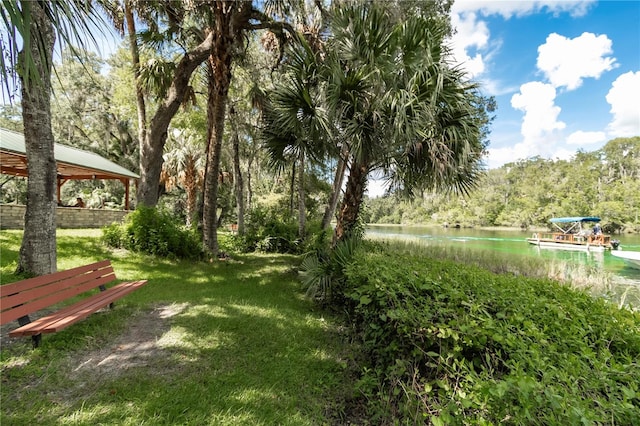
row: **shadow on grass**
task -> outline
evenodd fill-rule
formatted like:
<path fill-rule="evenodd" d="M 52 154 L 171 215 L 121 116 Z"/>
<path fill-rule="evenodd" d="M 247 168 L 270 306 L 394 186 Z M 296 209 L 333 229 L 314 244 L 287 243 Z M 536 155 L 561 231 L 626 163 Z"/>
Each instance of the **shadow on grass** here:
<path fill-rule="evenodd" d="M 122 410 L 126 408 L 119 400 L 123 394 L 140 402 L 132 415 L 140 420 L 152 418 L 158 423 L 219 424 L 316 424 L 322 416 L 326 394 L 337 385 L 340 368 L 339 360 L 327 343 L 323 324 L 317 319 L 304 318 L 299 312 L 289 312 L 279 317 L 279 310 L 262 310 L 248 303 L 216 309 L 210 306 L 197 306 L 174 321 L 173 328 L 181 331 L 182 339 L 168 347 L 174 367 L 174 373 L 160 377 L 145 375 L 146 386 L 135 385 L 139 378 L 135 376 L 110 384 L 107 388 L 116 390 L 115 395 L 103 393 L 96 401 L 112 400 L 112 413 L 100 418 L 101 422 L 117 421 Z M 207 309 L 217 310 L 215 315 L 206 313 Z M 155 389 L 151 395 L 146 389 Z M 137 390 L 131 393 L 132 386 Z"/>
<path fill-rule="evenodd" d="M 173 261 L 126 253 L 111 252 L 95 241 L 75 238 L 71 241 L 61 240 L 59 252 L 75 266 L 103 258 L 111 258 L 120 279 L 149 279 L 148 285 L 122 299 L 124 308 L 90 318 L 59 333 L 46 336 L 41 349 L 23 353 L 12 360 L 2 356 L 2 424 L 47 424 L 70 422 L 77 424 L 206 424 L 295 425 L 332 423 L 326 413 L 340 411 L 337 395 L 344 391 L 346 379 L 343 344 L 332 322 L 324 319 L 302 296 L 298 281 L 290 270 L 296 259 L 291 256 L 238 256 L 231 261 L 214 263 Z M 98 345 L 110 346 L 123 331 L 132 309 L 145 311 L 162 304 L 183 304 L 187 307 L 171 319 L 156 343 L 161 349 L 156 356 L 116 374 L 94 375 L 77 371 L 68 361 L 87 349 L 86 336 L 96 335 Z"/>

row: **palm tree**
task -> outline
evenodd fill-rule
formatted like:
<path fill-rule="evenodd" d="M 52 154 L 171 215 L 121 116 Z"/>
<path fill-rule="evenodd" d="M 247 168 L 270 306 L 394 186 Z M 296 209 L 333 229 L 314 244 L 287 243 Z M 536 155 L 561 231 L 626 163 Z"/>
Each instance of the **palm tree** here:
<path fill-rule="evenodd" d="M 330 124 L 324 105 L 318 56 L 304 39 L 299 44 L 287 50 L 288 63 L 285 69 L 285 76 L 268 95 L 270 101 L 266 103 L 264 114 L 264 126 L 263 137 L 272 167 L 280 170 L 287 164 L 293 162 L 298 172 L 298 192 L 299 238 L 304 237 L 306 217 L 304 183 L 305 159 L 320 161 L 328 151 L 327 140 L 331 133 Z"/>
<path fill-rule="evenodd" d="M 73 40 L 75 45 L 84 47 L 83 39 L 87 37 L 94 41 L 89 28 L 100 20 L 90 1 L 71 1 L 48 1 L 34 2 L 30 1 L 2 2 L 0 16 L 8 39 L 0 38 L 0 49 L 3 53 L 0 62 L 0 68 L 5 84 L 2 89 L 10 93 L 10 76 L 20 76 L 26 154 L 29 167 L 28 198 L 26 207 L 24 231 L 17 271 L 38 275 L 53 272 L 57 269 L 55 199 L 56 166 L 54 154 L 54 140 L 52 132 L 50 103 L 52 58 L 56 37 L 67 43 Z M 18 48 L 22 39 L 22 49 Z"/>
<path fill-rule="evenodd" d="M 51 91 L 50 80 L 53 48 L 55 41 L 55 32 L 53 24 L 48 20 L 44 9 L 38 4 L 33 4 L 31 17 L 33 24 L 30 29 L 30 36 L 35 40 L 38 36 L 40 41 L 31 43 L 29 47 L 25 46 L 25 50 L 29 49 L 36 67 L 38 78 L 21 77 L 22 93 L 22 103 L 25 143 L 29 172 L 29 178 L 27 182 L 27 203 L 26 207 L 23 240 L 21 246 L 17 272 L 26 272 L 40 275 L 57 271 L 56 230 L 56 191 L 55 186 L 57 170 L 54 153 L 54 141 L 51 123 L 50 95 Z"/>
<path fill-rule="evenodd" d="M 349 154 L 349 176 L 339 213 L 334 240 L 342 240 L 355 230 L 369 174 L 380 170 L 390 181 L 394 189 L 411 193 L 418 188 L 432 187 L 466 192 L 473 186 L 480 171 L 484 146 L 481 140 L 481 131 L 473 98 L 477 86 L 466 81 L 463 72 L 448 63 L 448 51 L 443 41 L 448 29 L 441 20 L 413 16 L 397 24 L 381 6 L 374 4 L 355 4 L 336 10 L 332 22 L 333 39 L 329 51 L 333 52 L 327 63 L 331 70 L 327 95 L 329 107 L 346 143 Z"/>
<path fill-rule="evenodd" d="M 244 222 L 245 208 L 244 187 L 243 176 L 240 164 L 240 140 L 238 126 L 236 109 L 232 106 L 229 111 L 229 117 L 232 131 L 233 171 L 235 186 L 235 192 L 237 215 L 237 234 L 241 236 L 244 235 Z"/>
<path fill-rule="evenodd" d="M 430 187 L 468 191 L 473 185 L 480 170 L 480 160 L 484 149 L 482 112 L 478 109 L 476 86 L 466 81 L 461 70 L 450 65 L 443 41 L 449 30 L 447 20 L 412 16 L 400 22 L 379 4 L 361 3 L 335 7 L 330 30 L 332 34 L 321 62 L 309 49 L 291 49 L 287 56 L 291 63 L 284 81 L 271 92 L 272 103 L 265 113 L 264 135 L 272 160 L 286 161 L 283 153 L 311 152 L 317 155 L 336 155 L 350 170 L 335 232 L 335 240 L 343 240 L 356 226 L 370 172 L 380 172 L 389 179 L 394 190 L 411 194 L 414 190 Z M 338 166 L 333 189 L 339 188 L 341 174 Z"/>
<path fill-rule="evenodd" d="M 349 155 L 345 148 L 340 150 L 336 163 L 336 168 L 330 194 L 321 223 L 321 229 L 325 230 L 328 229 L 335 214 L 337 207 L 341 191 L 347 164 L 346 157 Z"/>
<path fill-rule="evenodd" d="M 184 188 L 186 195 L 186 225 L 191 226 L 197 218 L 195 217 L 197 196 L 198 190 L 202 189 L 204 178 L 204 172 L 205 162 L 203 157 L 204 149 L 204 145 L 193 132 L 173 130 L 169 135 L 167 146 L 168 150 L 164 155 L 163 170 L 161 174 L 161 180 L 165 185 L 167 191 L 171 191 L 172 188 L 180 186 Z"/>

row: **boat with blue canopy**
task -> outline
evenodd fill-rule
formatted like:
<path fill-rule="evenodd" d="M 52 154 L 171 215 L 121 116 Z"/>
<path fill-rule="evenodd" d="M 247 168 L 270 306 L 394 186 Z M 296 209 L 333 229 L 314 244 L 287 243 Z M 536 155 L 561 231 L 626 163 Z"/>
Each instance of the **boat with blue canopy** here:
<path fill-rule="evenodd" d="M 555 230 L 551 232 L 534 233 L 531 238 L 527 238 L 528 243 L 544 248 L 551 248 L 569 250 L 581 250 L 601 252 L 610 249 L 616 249 L 619 243 L 611 239 L 610 235 L 604 234 L 599 224 L 601 220 L 599 217 L 591 216 L 582 216 L 578 217 L 562 217 L 549 219 Z M 592 229 L 585 224 L 596 223 Z"/>

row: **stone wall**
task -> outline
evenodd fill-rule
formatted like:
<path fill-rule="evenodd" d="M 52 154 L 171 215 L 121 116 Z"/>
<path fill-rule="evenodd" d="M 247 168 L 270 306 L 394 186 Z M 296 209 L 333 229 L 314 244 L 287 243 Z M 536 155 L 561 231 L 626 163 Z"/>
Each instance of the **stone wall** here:
<path fill-rule="evenodd" d="M 115 222 L 120 222 L 128 212 L 120 210 L 90 209 L 84 208 L 62 207 L 57 209 L 57 228 L 100 228 Z M 24 223 L 24 217 L 26 206 L 22 205 L 6 204 L 0 204 L 0 229 L 23 229 Z"/>

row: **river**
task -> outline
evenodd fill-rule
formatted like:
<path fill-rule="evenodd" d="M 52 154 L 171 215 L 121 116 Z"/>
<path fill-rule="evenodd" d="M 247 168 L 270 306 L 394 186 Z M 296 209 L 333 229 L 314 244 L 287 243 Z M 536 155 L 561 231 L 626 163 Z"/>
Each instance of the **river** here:
<path fill-rule="evenodd" d="M 517 230 L 497 230 L 458 228 L 446 228 L 434 226 L 424 226 L 375 225 L 367 227 L 367 234 L 373 237 L 383 238 L 387 237 L 398 238 L 417 239 L 427 244 L 442 245 L 447 245 L 472 249 L 489 250 L 502 253 L 506 257 L 512 254 L 553 259 L 577 264 L 592 265 L 603 269 L 612 274 L 614 284 L 623 287 L 633 286 L 635 292 L 640 292 L 640 270 L 629 267 L 624 261 L 606 252 L 597 253 L 582 251 L 572 251 L 541 248 L 528 244 L 525 239 L 531 236 L 532 232 L 525 232 Z M 622 250 L 640 251 L 640 234 L 624 234 L 611 237 L 620 241 Z"/>

